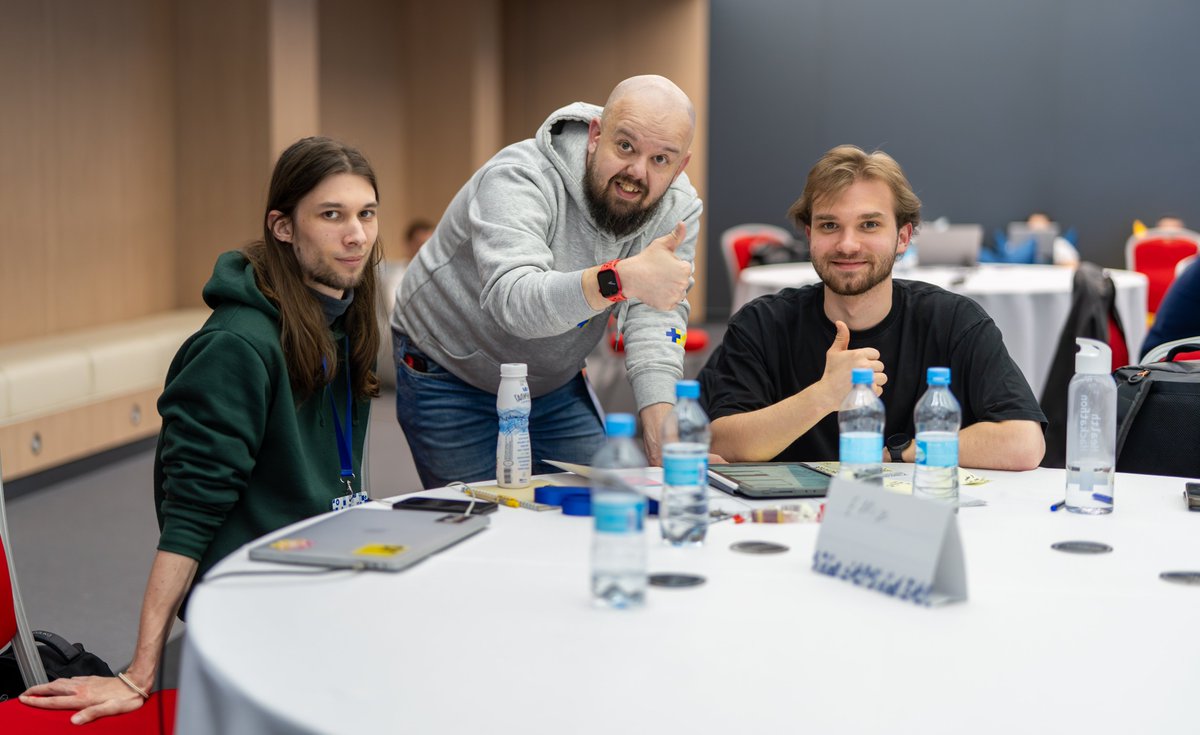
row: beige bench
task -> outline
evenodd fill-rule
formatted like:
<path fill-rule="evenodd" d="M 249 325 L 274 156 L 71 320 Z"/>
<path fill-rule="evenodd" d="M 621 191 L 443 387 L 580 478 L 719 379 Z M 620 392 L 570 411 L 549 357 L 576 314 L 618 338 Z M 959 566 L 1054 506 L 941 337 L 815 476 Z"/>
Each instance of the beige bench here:
<path fill-rule="evenodd" d="M 97 328 L 0 346 L 0 455 L 4 480 L 20 477 L 156 434 L 161 422 L 155 406 L 170 362 L 183 341 L 201 326 L 210 313 L 207 308 L 175 311 Z"/>

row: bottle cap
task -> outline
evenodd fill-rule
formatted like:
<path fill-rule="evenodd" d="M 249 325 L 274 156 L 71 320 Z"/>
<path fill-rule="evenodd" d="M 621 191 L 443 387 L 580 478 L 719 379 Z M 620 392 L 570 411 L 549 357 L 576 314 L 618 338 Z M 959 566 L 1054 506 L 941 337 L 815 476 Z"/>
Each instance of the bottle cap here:
<path fill-rule="evenodd" d="M 1109 375 L 1112 370 L 1112 363 L 1111 348 L 1106 344 L 1098 340 L 1083 338 L 1076 338 L 1076 344 L 1080 347 L 1075 357 L 1075 374 L 1094 374 Z"/>
<path fill-rule="evenodd" d="M 950 369 L 947 367 L 929 367 L 927 370 L 927 384 L 931 386 L 947 386 L 951 383 L 950 376 Z"/>
<path fill-rule="evenodd" d="M 527 377 L 527 365 L 524 363 L 506 363 L 501 365 L 501 378 L 522 378 Z"/>
<path fill-rule="evenodd" d="M 700 395 L 700 386 L 698 381 L 694 380 L 679 380 L 676 385 L 676 398 L 683 398 L 698 399 Z"/>
<path fill-rule="evenodd" d="M 872 385 L 874 382 L 874 371 L 869 368 L 854 368 L 852 371 L 852 384 L 857 385 L 861 384 Z"/>
<path fill-rule="evenodd" d="M 606 418 L 606 435 L 609 437 L 633 437 L 635 432 L 636 422 L 634 418 L 631 414 L 619 413 L 609 413 Z"/>

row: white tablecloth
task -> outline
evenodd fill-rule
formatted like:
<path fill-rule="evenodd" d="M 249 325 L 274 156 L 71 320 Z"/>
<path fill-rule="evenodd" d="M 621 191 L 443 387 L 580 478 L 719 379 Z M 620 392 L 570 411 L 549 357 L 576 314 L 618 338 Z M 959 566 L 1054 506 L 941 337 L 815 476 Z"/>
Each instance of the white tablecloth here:
<path fill-rule="evenodd" d="M 1070 310 L 1073 269 L 1065 266 L 1029 265 L 983 265 L 972 269 L 940 267 L 919 267 L 893 273 L 896 278 L 925 281 L 974 299 L 991 316 L 1002 333 L 1006 347 L 1037 396 L 1041 395 L 1060 336 Z M 740 272 L 733 303 L 735 311 L 752 299 L 790 287 L 798 287 L 820 281 L 811 263 L 790 263 L 747 268 Z M 1136 362 L 1146 333 L 1148 280 L 1144 274 L 1121 270 L 1108 270 L 1116 288 L 1116 305 L 1124 328 L 1132 362 Z"/>
<path fill-rule="evenodd" d="M 590 519 L 501 507 L 484 532 L 400 574 L 337 572 L 315 577 L 227 577 L 198 587 L 191 602 L 178 710 L 179 735 L 252 732 L 377 733 L 670 733 L 795 732 L 818 733 L 1171 733 L 1196 730 L 1195 693 L 1200 687 L 1200 639 L 1193 633 L 1200 588 L 1168 584 L 1157 577 L 1161 571 L 1200 568 L 1200 515 L 1186 512 L 1181 480 L 1119 474 L 1115 486 L 1116 511 L 1108 517 L 1083 517 L 1047 509 L 1063 495 L 1063 471 L 1042 469 L 1027 473 L 983 472 L 994 481 L 968 491 L 989 504 L 959 513 L 970 599 L 943 608 L 920 608 L 810 571 L 818 525 L 714 524 L 703 549 L 662 548 L 656 527 L 649 528 L 651 571 L 691 571 L 708 577 L 701 588 L 649 591 L 645 609 L 618 612 L 593 608 L 589 594 Z M 1051 543 L 1075 538 L 1113 545 L 1110 554 L 1083 557 L 1050 550 Z M 754 557 L 729 550 L 732 542 L 752 539 L 785 543 L 789 553 Z M 249 562 L 241 549 L 213 571 L 287 568 Z"/>

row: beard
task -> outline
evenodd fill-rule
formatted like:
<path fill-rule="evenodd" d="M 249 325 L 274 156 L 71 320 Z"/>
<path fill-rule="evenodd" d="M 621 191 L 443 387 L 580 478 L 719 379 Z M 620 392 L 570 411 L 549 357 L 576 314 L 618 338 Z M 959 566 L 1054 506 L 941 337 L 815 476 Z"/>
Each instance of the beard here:
<path fill-rule="evenodd" d="M 878 257 L 872 256 L 867 261 L 866 271 L 851 274 L 841 273 L 832 266 L 831 261 L 836 259 L 836 253 L 831 253 L 818 259 L 813 258 L 813 266 L 821 280 L 832 292 L 841 296 L 857 296 L 869 291 L 891 275 L 896 258 L 895 248 L 891 254 Z"/>
<path fill-rule="evenodd" d="M 618 238 L 624 237 L 636 231 L 654 216 L 662 202 L 662 196 L 647 205 L 648 186 L 644 183 L 619 175 L 614 176 L 606 182 L 600 182 L 592 160 L 587 163 L 584 189 L 589 211 L 593 219 L 602 230 Z M 642 199 L 635 201 L 626 201 L 618 199 L 610 191 L 611 185 L 617 182 L 624 182 L 640 188 L 643 192 Z"/>

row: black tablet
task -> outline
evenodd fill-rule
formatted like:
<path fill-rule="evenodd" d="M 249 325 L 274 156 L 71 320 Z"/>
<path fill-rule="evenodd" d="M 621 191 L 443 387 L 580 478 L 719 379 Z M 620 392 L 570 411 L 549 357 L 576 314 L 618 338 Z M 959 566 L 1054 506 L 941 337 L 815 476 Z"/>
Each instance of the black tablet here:
<path fill-rule="evenodd" d="M 831 479 L 830 475 L 806 463 L 769 462 L 765 463 L 735 463 L 710 465 L 709 472 L 710 485 L 728 493 L 752 499 L 802 498 L 825 497 Z"/>

